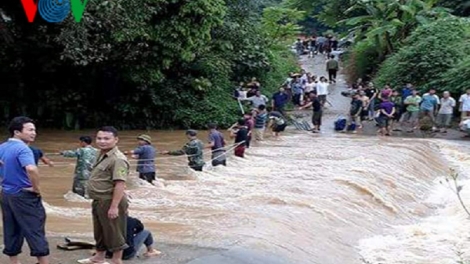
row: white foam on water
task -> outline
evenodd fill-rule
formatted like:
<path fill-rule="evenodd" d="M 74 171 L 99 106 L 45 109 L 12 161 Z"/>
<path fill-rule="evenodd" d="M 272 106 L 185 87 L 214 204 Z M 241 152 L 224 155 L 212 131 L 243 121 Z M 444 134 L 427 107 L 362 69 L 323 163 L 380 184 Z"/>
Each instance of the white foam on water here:
<path fill-rule="evenodd" d="M 445 175 L 435 179 L 425 203 L 436 208 L 432 216 L 419 219 L 414 224 L 393 226 L 391 230 L 387 230 L 387 235 L 379 235 L 361 240 L 358 247 L 361 255 L 366 263 L 375 264 L 400 264 L 406 263 L 415 264 L 460 264 L 470 262 L 470 233 L 470 218 L 465 212 L 455 193 L 455 182 Z M 470 209 L 470 184 L 468 166 L 470 162 L 470 154 L 467 143 L 438 142 L 444 158 L 448 160 L 448 166 L 459 173 L 458 185 L 464 186 L 460 193 L 463 201 Z"/>

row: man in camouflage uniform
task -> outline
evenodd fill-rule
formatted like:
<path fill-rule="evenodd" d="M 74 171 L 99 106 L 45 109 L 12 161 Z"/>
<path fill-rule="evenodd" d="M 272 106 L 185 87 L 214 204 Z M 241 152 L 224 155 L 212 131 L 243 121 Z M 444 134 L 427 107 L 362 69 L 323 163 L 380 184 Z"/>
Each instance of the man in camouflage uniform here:
<path fill-rule="evenodd" d="M 95 161 L 96 157 L 97 150 L 91 146 L 92 141 L 91 137 L 87 136 L 80 136 L 79 141 L 80 149 L 64 151 L 60 152 L 62 156 L 70 158 L 77 158 L 77 161 L 75 169 L 72 190 L 73 192 L 87 198 L 88 195 L 86 187 L 87 186 L 87 182 L 90 176 L 92 167 Z"/>
<path fill-rule="evenodd" d="M 188 164 L 191 169 L 198 171 L 202 171 L 203 167 L 205 164 L 203 157 L 203 153 L 204 145 L 202 141 L 197 138 L 197 131 L 193 130 L 189 130 L 185 133 L 189 141 L 184 145 L 182 149 L 174 151 L 167 151 L 161 152 L 164 154 L 177 156 L 180 155 L 188 155 Z"/>

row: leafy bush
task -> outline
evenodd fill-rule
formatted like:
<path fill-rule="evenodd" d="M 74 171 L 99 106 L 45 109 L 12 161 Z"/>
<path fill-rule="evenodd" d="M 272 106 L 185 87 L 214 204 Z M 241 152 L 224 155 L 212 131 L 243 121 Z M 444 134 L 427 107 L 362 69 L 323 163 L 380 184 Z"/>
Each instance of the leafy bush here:
<path fill-rule="evenodd" d="M 267 52 L 269 63 L 269 67 L 267 71 L 261 74 L 259 78 L 261 81 L 263 86 L 262 91 L 266 96 L 270 97 L 271 93 L 276 92 L 284 82 L 290 72 L 296 72 L 300 71 L 300 67 L 296 58 L 294 54 L 290 51 L 283 48 L 273 48 Z"/>
<path fill-rule="evenodd" d="M 446 90 L 452 93 L 459 94 L 465 91 L 470 88 L 470 78 L 462 78 L 465 76 L 470 76 L 470 56 L 466 56 L 465 58 L 454 67 L 443 73 L 438 80 L 432 82 L 432 85 L 440 90 Z"/>
<path fill-rule="evenodd" d="M 373 44 L 367 41 L 361 41 L 354 45 L 348 56 L 346 60 L 345 70 L 348 82 L 350 83 L 354 82 L 359 78 L 366 78 L 374 74 L 377 69 L 380 62 L 379 59 L 379 55 L 377 51 L 377 47 Z"/>
<path fill-rule="evenodd" d="M 437 82 L 435 81 L 440 78 L 444 72 L 458 64 L 460 60 L 467 55 L 470 50 L 467 39 L 470 35 L 467 19 L 452 17 L 448 17 L 419 27 L 414 31 L 405 44 L 399 51 L 388 58 L 380 68 L 374 83 L 380 87 L 389 82 L 393 86 L 404 85 L 402 84 L 410 82 L 423 89 L 427 89 Z"/>
<path fill-rule="evenodd" d="M 200 128 L 212 120 L 223 126 L 233 123 L 240 113 L 237 101 L 232 99 L 232 90 L 235 84 L 257 76 L 263 86 L 263 92 L 267 95 L 284 80 L 288 72 L 296 67 L 296 62 L 288 51 L 276 50 L 284 35 L 274 41 L 263 28 L 262 11 L 266 6 L 280 1 L 274 0 L 248 1 L 244 0 L 171 0 L 122 0 L 108 1 L 90 0 L 82 22 L 76 23 L 70 19 L 58 26 L 38 19 L 34 24 L 27 23 L 22 10 L 17 3 L 9 2 L 1 7 L 3 12 L 12 19 L 0 34 L 1 39 L 7 35 L 12 38 L 0 44 L 0 77 L 2 84 L 0 99 L 0 122 L 5 121 L 16 115 L 29 115 L 47 127 L 86 128 L 109 124 L 125 129 L 160 128 Z"/>

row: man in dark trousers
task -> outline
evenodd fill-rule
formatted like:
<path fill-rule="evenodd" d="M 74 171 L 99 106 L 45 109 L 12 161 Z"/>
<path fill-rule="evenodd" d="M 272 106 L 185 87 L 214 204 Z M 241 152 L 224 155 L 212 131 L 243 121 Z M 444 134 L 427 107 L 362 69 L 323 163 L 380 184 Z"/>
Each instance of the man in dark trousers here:
<path fill-rule="evenodd" d="M 212 150 L 211 161 L 212 159 L 212 166 L 216 166 L 221 165 L 226 166 L 226 159 L 225 142 L 223 134 L 217 130 L 217 124 L 213 123 L 209 123 L 207 127 L 208 127 L 209 131 L 208 142 L 207 148 L 211 148 Z"/>
<path fill-rule="evenodd" d="M 186 135 L 189 141 L 179 150 L 169 151 L 163 151 L 162 154 L 178 156 L 183 155 L 187 155 L 188 160 L 188 164 L 190 168 L 196 171 L 202 171 L 205 164 L 203 154 L 204 145 L 201 140 L 197 139 L 197 131 L 190 129 L 186 131 Z"/>
<path fill-rule="evenodd" d="M 122 260 L 128 260 L 134 258 L 137 254 L 142 246 L 145 245 L 146 251 L 144 254 L 145 257 L 150 257 L 157 256 L 161 254 L 161 252 L 153 248 L 154 239 L 151 232 L 145 229 L 143 224 L 139 219 L 127 216 L 127 230 L 126 243 L 129 247 L 123 251 Z M 112 255 L 112 252 L 107 252 L 107 256 L 109 259 Z"/>
<path fill-rule="evenodd" d="M 134 159 L 135 157 L 138 161 L 137 167 L 136 169 L 139 174 L 139 178 L 151 183 L 155 180 L 156 174 L 155 163 L 156 153 L 156 149 L 152 145 L 152 140 L 150 136 L 145 134 L 142 134 L 137 137 L 139 147 L 131 151 L 125 151 L 124 154 L 131 154 Z"/>
<path fill-rule="evenodd" d="M 247 127 L 246 126 L 246 122 L 244 118 L 241 118 L 240 120 L 229 129 L 231 138 L 235 138 L 235 142 L 234 142 L 236 146 L 234 150 L 234 152 L 235 156 L 243 158 L 244 156 L 245 151 L 249 132 Z"/>
<path fill-rule="evenodd" d="M 305 109 L 309 107 L 312 107 L 313 111 L 312 119 L 312 123 L 314 127 L 312 131 L 314 133 L 319 133 L 321 129 L 322 119 L 322 104 L 319 99 L 316 93 L 314 92 L 313 92 L 309 94 L 310 100 L 311 101 L 298 109 L 300 110 Z"/>
<path fill-rule="evenodd" d="M 272 103 L 271 108 L 272 106 L 273 110 L 280 112 L 283 115 L 285 115 L 284 110 L 285 105 L 287 104 L 289 100 L 289 96 L 288 95 L 285 91 L 284 87 L 281 87 L 278 92 L 274 93 L 272 97 Z"/>
<path fill-rule="evenodd" d="M 130 165 L 125 155 L 118 149 L 117 144 L 119 140 L 117 129 L 111 126 L 106 126 L 99 129 L 96 135 L 96 144 L 100 151 L 92 169 L 90 178 L 88 181 L 88 192 L 89 196 L 92 200 L 92 216 L 94 235 L 97 253 L 91 258 L 79 260 L 78 263 L 86 264 L 91 263 L 102 263 L 105 259 L 106 251 L 113 251 L 111 264 L 122 264 L 122 258 L 123 250 L 127 248 L 126 240 L 127 220 L 128 202 L 125 193 L 126 183 L 129 173 Z"/>
<path fill-rule="evenodd" d="M 339 64 L 334 55 L 331 55 L 329 60 L 327 61 L 326 65 L 326 69 L 329 75 L 329 81 L 332 83 L 336 83 L 337 71 L 338 73 L 339 68 Z"/>
<path fill-rule="evenodd" d="M 36 129 L 32 120 L 27 117 L 16 117 L 11 122 L 8 129 L 11 137 L 8 141 L 0 145 L 0 176 L 2 180 L 1 206 L 3 218 L 3 228 L 4 248 L 3 253 L 10 257 L 10 263 L 15 264 L 20 263 L 18 257 L 22 250 L 24 239 L 26 239 L 31 251 L 30 255 L 37 258 L 39 264 L 49 264 L 49 249 L 48 242 L 45 236 L 45 231 L 46 213 L 42 203 L 40 186 L 39 185 L 39 173 L 32 150 L 27 145 L 34 141 L 36 136 Z"/>

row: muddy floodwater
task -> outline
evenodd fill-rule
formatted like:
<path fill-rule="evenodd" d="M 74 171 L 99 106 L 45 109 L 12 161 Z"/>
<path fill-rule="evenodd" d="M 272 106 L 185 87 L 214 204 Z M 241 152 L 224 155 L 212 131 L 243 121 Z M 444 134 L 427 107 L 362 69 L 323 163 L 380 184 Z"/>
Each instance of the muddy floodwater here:
<path fill-rule="evenodd" d="M 334 107 L 326 110 L 325 125 L 320 135 L 289 128 L 279 141 L 268 137 L 266 141 L 254 144 L 247 152 L 246 158 L 239 158 L 229 155 L 227 167 L 206 167 L 204 173 L 188 170 L 186 157 L 160 156 L 156 160 L 159 183 L 153 186 L 139 180 L 134 171 L 129 182 L 130 214 L 141 219 L 148 228 L 159 236 L 157 242 L 184 244 L 206 247 L 233 249 L 249 249 L 266 254 L 265 263 L 275 263 L 274 259 L 283 263 L 307 263 L 338 264 L 375 263 L 452 264 L 467 256 L 469 221 L 445 179 L 450 167 L 461 173 L 461 184 L 465 186 L 470 159 L 468 142 L 436 139 L 344 135 L 332 132 L 332 122 L 337 114 L 347 109 L 348 99 L 338 95 L 342 88 L 340 80 L 331 96 Z M 41 165 L 40 170 L 44 201 L 48 215 L 47 231 L 49 235 L 71 235 L 77 237 L 92 237 L 90 202 L 70 193 L 75 160 L 52 155 L 58 151 L 75 148 L 79 135 L 93 135 L 94 131 L 71 132 L 40 130 L 36 144 L 57 164 L 52 168 Z M 120 150 L 132 150 L 136 145 L 136 136 L 142 132 L 151 135 L 157 150 L 170 150 L 180 148 L 185 142 L 184 131 L 120 131 Z M 470 201 L 469 188 L 465 187 L 461 193 L 465 201 Z M 199 131 L 200 138 L 206 142 L 207 131 Z M 206 151 L 205 160 L 210 160 L 210 154 Z M 134 170 L 137 161 L 130 161 Z M 305 63 L 310 69 L 316 65 Z"/>

